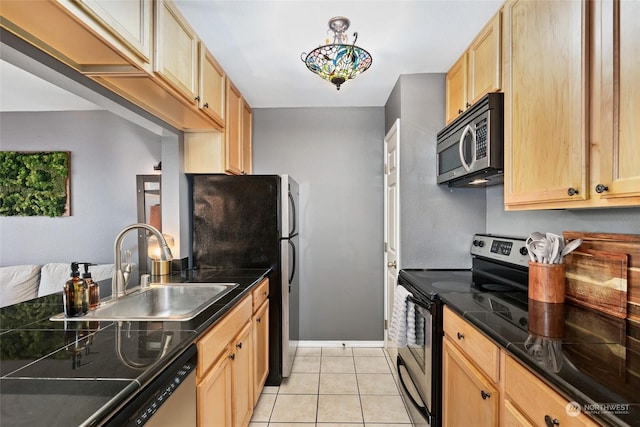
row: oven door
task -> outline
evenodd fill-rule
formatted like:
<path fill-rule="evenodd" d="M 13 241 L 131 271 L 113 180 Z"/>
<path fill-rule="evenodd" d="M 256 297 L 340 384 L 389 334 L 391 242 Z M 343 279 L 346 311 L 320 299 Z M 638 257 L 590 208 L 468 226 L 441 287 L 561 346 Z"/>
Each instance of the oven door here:
<path fill-rule="evenodd" d="M 408 311 L 407 315 L 411 316 L 410 323 L 415 324 L 416 334 L 415 343 L 411 343 L 398 349 L 397 366 L 400 380 L 403 386 L 403 397 L 407 403 L 414 425 L 426 425 L 435 426 L 436 405 L 439 400 L 436 394 L 438 390 L 434 388 L 434 372 L 437 372 L 437 350 L 434 350 L 434 342 L 437 343 L 438 337 L 435 332 L 434 315 L 438 304 L 418 301 L 414 298 L 408 298 L 413 304 L 413 309 Z"/>

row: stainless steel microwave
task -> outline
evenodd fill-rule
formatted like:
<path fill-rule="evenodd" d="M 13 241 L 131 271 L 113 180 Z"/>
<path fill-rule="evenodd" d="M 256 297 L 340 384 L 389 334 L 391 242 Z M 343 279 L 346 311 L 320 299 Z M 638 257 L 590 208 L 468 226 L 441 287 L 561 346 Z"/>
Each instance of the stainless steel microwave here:
<path fill-rule="evenodd" d="M 504 109 L 503 93 L 491 93 L 486 95 L 469 108 L 437 134 L 437 184 L 447 184 L 451 187 L 482 187 L 503 183 Z"/>

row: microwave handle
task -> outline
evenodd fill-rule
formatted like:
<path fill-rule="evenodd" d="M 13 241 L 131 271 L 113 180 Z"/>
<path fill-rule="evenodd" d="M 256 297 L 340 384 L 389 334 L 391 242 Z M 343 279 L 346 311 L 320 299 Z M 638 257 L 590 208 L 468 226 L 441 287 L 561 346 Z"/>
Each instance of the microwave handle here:
<path fill-rule="evenodd" d="M 461 135 L 459 143 L 459 155 L 461 164 L 467 172 L 470 172 L 474 164 L 476 157 L 476 146 L 475 141 L 476 137 L 475 132 L 475 128 L 469 123 L 464 129 Z M 466 163 L 463 153 L 464 149 L 464 143 L 467 133 L 470 133 L 472 137 L 472 159 L 470 164 Z"/>

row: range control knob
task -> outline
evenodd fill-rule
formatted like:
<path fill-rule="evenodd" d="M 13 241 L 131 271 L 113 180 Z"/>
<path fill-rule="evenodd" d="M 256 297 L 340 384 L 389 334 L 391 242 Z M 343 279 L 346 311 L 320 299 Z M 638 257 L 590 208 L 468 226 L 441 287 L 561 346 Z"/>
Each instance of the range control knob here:
<path fill-rule="evenodd" d="M 520 254 L 524 256 L 526 256 L 528 253 L 528 251 L 526 247 L 521 247 L 519 251 Z"/>
<path fill-rule="evenodd" d="M 479 240 L 475 239 L 473 241 L 473 246 L 479 246 Z"/>
<path fill-rule="evenodd" d="M 478 246 L 481 248 L 484 247 L 485 243 L 483 240 L 479 240 L 478 242 Z"/>

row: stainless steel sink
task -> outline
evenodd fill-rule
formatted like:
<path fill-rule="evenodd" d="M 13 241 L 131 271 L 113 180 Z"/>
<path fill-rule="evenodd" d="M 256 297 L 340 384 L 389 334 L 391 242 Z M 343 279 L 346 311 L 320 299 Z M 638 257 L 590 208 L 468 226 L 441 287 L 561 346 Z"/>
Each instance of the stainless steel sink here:
<path fill-rule="evenodd" d="M 192 319 L 236 287 L 238 283 L 176 283 L 174 284 L 153 284 L 147 289 L 135 291 L 117 299 L 108 301 L 100 305 L 94 310 L 90 311 L 84 316 L 67 318 L 63 312 L 51 318 L 52 321 L 116 321 L 120 320 L 141 321 L 163 320 L 168 321 L 187 321 Z"/>

